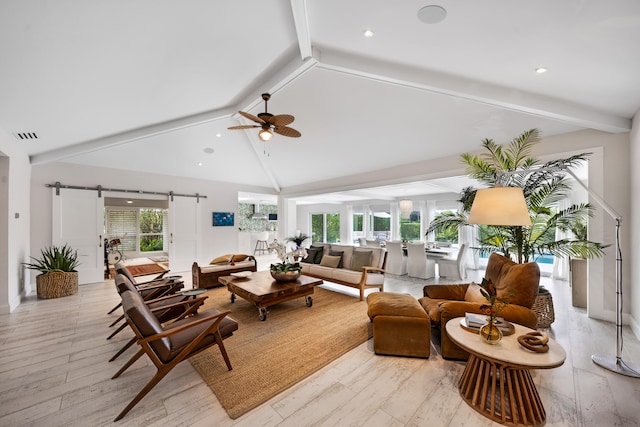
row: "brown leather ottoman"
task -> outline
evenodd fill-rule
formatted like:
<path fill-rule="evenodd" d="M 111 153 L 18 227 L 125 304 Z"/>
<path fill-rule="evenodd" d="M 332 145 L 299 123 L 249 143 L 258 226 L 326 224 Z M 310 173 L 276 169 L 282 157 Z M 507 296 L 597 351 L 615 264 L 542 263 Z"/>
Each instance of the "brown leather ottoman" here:
<path fill-rule="evenodd" d="M 409 295 L 387 292 L 377 292 L 371 294 L 367 297 L 368 309 L 368 315 L 373 323 L 374 352 L 377 354 L 428 358 L 430 354 L 430 319 L 416 298 Z"/>

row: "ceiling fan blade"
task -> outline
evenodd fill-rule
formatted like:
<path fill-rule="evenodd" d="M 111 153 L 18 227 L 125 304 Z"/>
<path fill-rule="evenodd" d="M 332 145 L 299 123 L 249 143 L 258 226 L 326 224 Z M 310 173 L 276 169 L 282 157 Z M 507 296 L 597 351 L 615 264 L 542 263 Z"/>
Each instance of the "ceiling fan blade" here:
<path fill-rule="evenodd" d="M 276 126 L 285 126 L 291 123 L 295 120 L 295 117 L 291 115 L 285 114 L 281 114 L 283 115 L 276 115 L 270 118 L 269 121 L 272 124 Z"/>
<path fill-rule="evenodd" d="M 229 127 L 226 129 L 233 130 L 247 129 L 254 128 L 258 128 L 262 126 L 256 125 L 238 125 L 240 126 L 235 126 Z"/>
<path fill-rule="evenodd" d="M 242 111 L 238 111 L 238 113 L 244 117 L 260 124 L 264 124 L 266 122 L 260 118 L 248 113 Z"/>
<path fill-rule="evenodd" d="M 281 135 L 289 137 L 300 137 L 301 133 L 298 131 L 292 128 L 284 126 L 276 126 L 274 129 L 275 132 Z"/>

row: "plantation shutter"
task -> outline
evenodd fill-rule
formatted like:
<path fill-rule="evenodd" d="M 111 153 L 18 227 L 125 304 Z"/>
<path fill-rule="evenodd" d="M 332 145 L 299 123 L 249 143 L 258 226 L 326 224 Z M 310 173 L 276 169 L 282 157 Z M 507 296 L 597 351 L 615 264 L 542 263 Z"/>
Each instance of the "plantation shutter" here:
<path fill-rule="evenodd" d="M 168 220 L 169 222 L 169 214 L 168 209 L 164 209 L 163 212 L 163 251 L 168 253 L 169 249 L 169 234 L 168 236 L 169 225 Z"/>
<path fill-rule="evenodd" d="M 133 210 L 110 210 L 108 212 L 107 235 L 109 240 L 114 239 L 121 239 L 121 244 L 117 247 L 121 251 L 126 251 L 137 252 L 137 211 Z"/>

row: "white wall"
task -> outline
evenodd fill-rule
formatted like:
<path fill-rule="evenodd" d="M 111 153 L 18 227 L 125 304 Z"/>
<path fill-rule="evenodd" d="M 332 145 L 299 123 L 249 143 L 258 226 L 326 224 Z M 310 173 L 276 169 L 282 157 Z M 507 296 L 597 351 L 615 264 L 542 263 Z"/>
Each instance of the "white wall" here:
<path fill-rule="evenodd" d="M 537 156 L 547 156 L 554 153 L 585 151 L 595 153 L 590 157 L 588 187 L 603 198 L 622 218 L 621 247 L 624 258 L 630 253 L 631 210 L 631 188 L 630 183 L 631 167 L 629 134 L 611 134 L 595 131 L 580 131 L 573 133 L 547 138 L 540 144 L 535 152 Z M 615 220 L 593 200 L 589 200 L 596 208 L 594 217 L 589 221 L 589 239 L 611 245 L 606 251 L 604 258 L 589 260 L 589 268 L 588 313 L 590 317 L 612 321 L 616 320 L 616 278 L 615 274 L 616 260 L 614 247 L 615 239 Z M 623 293 L 630 295 L 630 281 L 631 263 L 623 261 Z M 630 305 L 627 303 L 624 308 L 625 315 L 624 319 L 625 323 L 629 322 Z"/>
<path fill-rule="evenodd" d="M 630 219 L 624 223 L 630 227 L 630 241 L 636 243 L 631 246 L 631 252 L 623 261 L 633 266 L 640 266 L 640 250 L 637 244 L 640 240 L 640 169 L 638 166 L 640 163 L 640 110 L 635 116 L 633 120 L 633 126 L 630 136 L 630 163 L 636 166 L 631 168 L 630 178 L 631 192 L 631 214 Z M 640 269 L 632 267 L 630 279 L 631 287 L 630 293 L 625 294 L 625 301 L 626 305 L 630 307 L 630 324 L 636 336 L 640 338 Z"/>
<path fill-rule="evenodd" d="M 198 256 L 198 263 L 207 263 L 216 256 L 227 253 L 237 253 L 239 244 L 238 227 L 212 227 L 212 211 L 235 212 L 237 217 L 238 191 L 270 193 L 269 188 L 240 186 L 232 184 L 154 174 L 132 172 L 106 168 L 98 168 L 65 163 L 54 163 L 33 166 L 31 182 L 31 205 L 32 209 L 31 226 L 31 244 L 32 252 L 39 253 L 40 248 L 51 244 L 51 189 L 45 186 L 57 182 L 67 185 L 94 187 L 100 185 L 104 188 L 111 188 L 137 190 L 191 194 L 197 193 L 208 197 L 200 200 L 201 206 L 201 251 Z"/>
<path fill-rule="evenodd" d="M 0 129 L 0 174 L 0 314 L 10 312 L 19 304 L 21 296 L 25 294 L 25 273 L 22 263 L 29 261 L 29 225 L 30 221 L 29 194 L 30 167 L 29 158 L 12 136 Z"/>

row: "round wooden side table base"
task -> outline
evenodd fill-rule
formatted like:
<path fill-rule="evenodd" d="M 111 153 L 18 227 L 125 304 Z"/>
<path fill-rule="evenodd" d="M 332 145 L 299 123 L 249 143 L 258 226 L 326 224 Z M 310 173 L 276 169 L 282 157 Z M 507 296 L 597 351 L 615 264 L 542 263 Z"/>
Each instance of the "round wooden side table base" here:
<path fill-rule="evenodd" d="M 492 362 L 471 354 L 459 383 L 459 392 L 462 398 L 475 410 L 484 416 L 498 423 L 511 426 L 543 426 L 546 421 L 546 414 L 541 400 L 531 376 L 530 370 Z"/>

